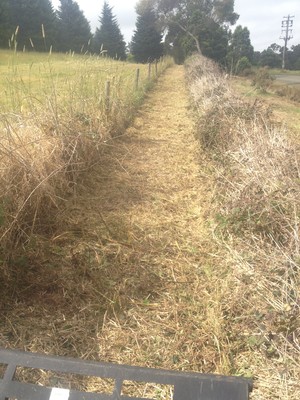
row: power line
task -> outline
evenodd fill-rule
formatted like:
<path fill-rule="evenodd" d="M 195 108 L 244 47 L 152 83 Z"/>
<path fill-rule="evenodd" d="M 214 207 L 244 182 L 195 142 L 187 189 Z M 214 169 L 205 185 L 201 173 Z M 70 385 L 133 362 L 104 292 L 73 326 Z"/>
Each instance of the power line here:
<path fill-rule="evenodd" d="M 282 69 L 285 69 L 286 60 L 287 42 L 291 39 L 293 38 L 292 33 L 293 20 L 294 16 L 292 16 L 288 15 L 287 17 L 283 17 L 282 25 L 282 30 L 281 34 L 283 35 L 283 37 L 281 36 L 280 39 L 284 40 L 284 44 L 282 60 Z"/>

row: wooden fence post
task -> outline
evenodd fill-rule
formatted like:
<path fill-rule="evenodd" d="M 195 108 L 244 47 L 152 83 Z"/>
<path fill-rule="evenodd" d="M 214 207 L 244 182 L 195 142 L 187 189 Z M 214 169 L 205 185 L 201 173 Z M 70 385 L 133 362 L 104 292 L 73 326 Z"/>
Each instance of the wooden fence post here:
<path fill-rule="evenodd" d="M 110 110 L 110 98 L 111 86 L 110 81 L 106 81 L 105 94 L 105 106 L 106 112 L 109 112 Z"/>
<path fill-rule="evenodd" d="M 139 84 L 140 69 L 138 68 L 136 71 L 135 87 L 135 90 L 138 90 Z"/>
<path fill-rule="evenodd" d="M 148 79 L 150 82 L 151 76 L 151 63 L 149 63 L 148 68 Z"/>
<path fill-rule="evenodd" d="M 156 58 L 155 63 L 155 72 L 157 78 L 158 75 L 158 62 Z"/>

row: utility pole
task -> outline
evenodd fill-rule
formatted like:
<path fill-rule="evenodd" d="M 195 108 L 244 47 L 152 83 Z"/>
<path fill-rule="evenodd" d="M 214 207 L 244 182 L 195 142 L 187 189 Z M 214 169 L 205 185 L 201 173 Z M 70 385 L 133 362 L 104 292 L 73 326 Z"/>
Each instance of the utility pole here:
<path fill-rule="evenodd" d="M 284 40 L 284 44 L 282 60 L 282 69 L 285 69 L 286 61 L 287 42 L 291 39 L 293 38 L 292 33 L 293 20 L 294 16 L 292 16 L 288 15 L 287 17 L 283 17 L 284 19 L 282 22 L 282 36 L 279 38 Z"/>

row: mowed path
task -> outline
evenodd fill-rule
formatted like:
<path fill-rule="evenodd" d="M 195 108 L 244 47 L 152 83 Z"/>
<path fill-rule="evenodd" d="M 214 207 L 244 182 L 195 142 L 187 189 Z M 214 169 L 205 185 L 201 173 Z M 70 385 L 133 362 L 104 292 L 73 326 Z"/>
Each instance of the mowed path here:
<path fill-rule="evenodd" d="M 222 325 L 222 310 L 224 299 L 222 294 L 223 278 L 213 269 L 207 255 L 212 249 L 205 227 L 205 209 L 211 195 L 204 169 L 200 147 L 194 136 L 194 124 L 190 113 L 183 66 L 174 66 L 166 71 L 149 94 L 132 125 L 124 135 L 107 142 L 98 166 L 84 177 L 82 184 L 76 186 L 76 195 L 66 205 L 63 221 L 67 221 L 60 232 L 50 241 L 45 263 L 29 272 L 35 276 L 18 293 L 18 300 L 12 298 L 7 307 L 6 317 L 0 323 L 0 341 L 4 347 L 20 348 L 34 351 L 145 366 L 224 373 L 220 346 L 227 341 Z"/>
<path fill-rule="evenodd" d="M 191 116 L 183 66 L 176 66 L 168 70 L 149 95 L 134 122 L 123 137 L 114 142 L 111 154 L 110 168 L 102 168 L 97 177 L 100 190 L 96 202 L 90 203 L 93 210 L 100 206 L 103 222 L 101 235 L 109 237 L 104 244 L 114 295 L 107 291 L 105 297 L 112 298 L 111 311 L 107 314 L 97 338 L 102 359 L 130 364 L 215 371 L 215 355 L 209 354 L 208 360 L 202 349 L 207 345 L 207 333 L 202 323 L 206 319 L 214 321 L 218 312 L 214 306 L 206 307 L 211 298 L 210 294 L 204 295 L 206 282 L 210 280 L 209 268 L 206 264 L 206 256 L 209 246 L 204 227 L 204 205 L 210 195 L 200 167 L 200 147 L 194 136 L 195 127 Z M 220 328 L 216 325 L 212 330 Z"/>

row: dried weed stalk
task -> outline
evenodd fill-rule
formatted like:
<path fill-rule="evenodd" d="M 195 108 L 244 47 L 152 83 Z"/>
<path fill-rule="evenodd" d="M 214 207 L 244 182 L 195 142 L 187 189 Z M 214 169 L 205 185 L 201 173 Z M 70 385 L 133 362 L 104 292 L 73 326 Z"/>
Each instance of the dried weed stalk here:
<path fill-rule="evenodd" d="M 208 157 L 208 162 L 215 178 L 216 194 L 210 214 L 212 232 L 219 252 L 220 269 L 229 271 L 229 282 L 235 280 L 234 297 L 228 293 L 227 315 L 229 339 L 248 347 L 249 351 L 246 359 L 242 347 L 236 355 L 236 362 L 257 379 L 253 399 L 298 399 L 300 394 L 299 383 L 300 348 L 299 344 L 300 320 L 299 272 L 300 266 L 299 239 L 300 185 L 299 154 L 296 147 L 288 138 L 284 127 L 274 123 L 269 109 L 260 103 L 249 104 L 240 99 L 231 89 L 226 77 L 209 61 L 194 56 L 187 65 L 192 102 L 198 115 L 198 138 Z"/>

